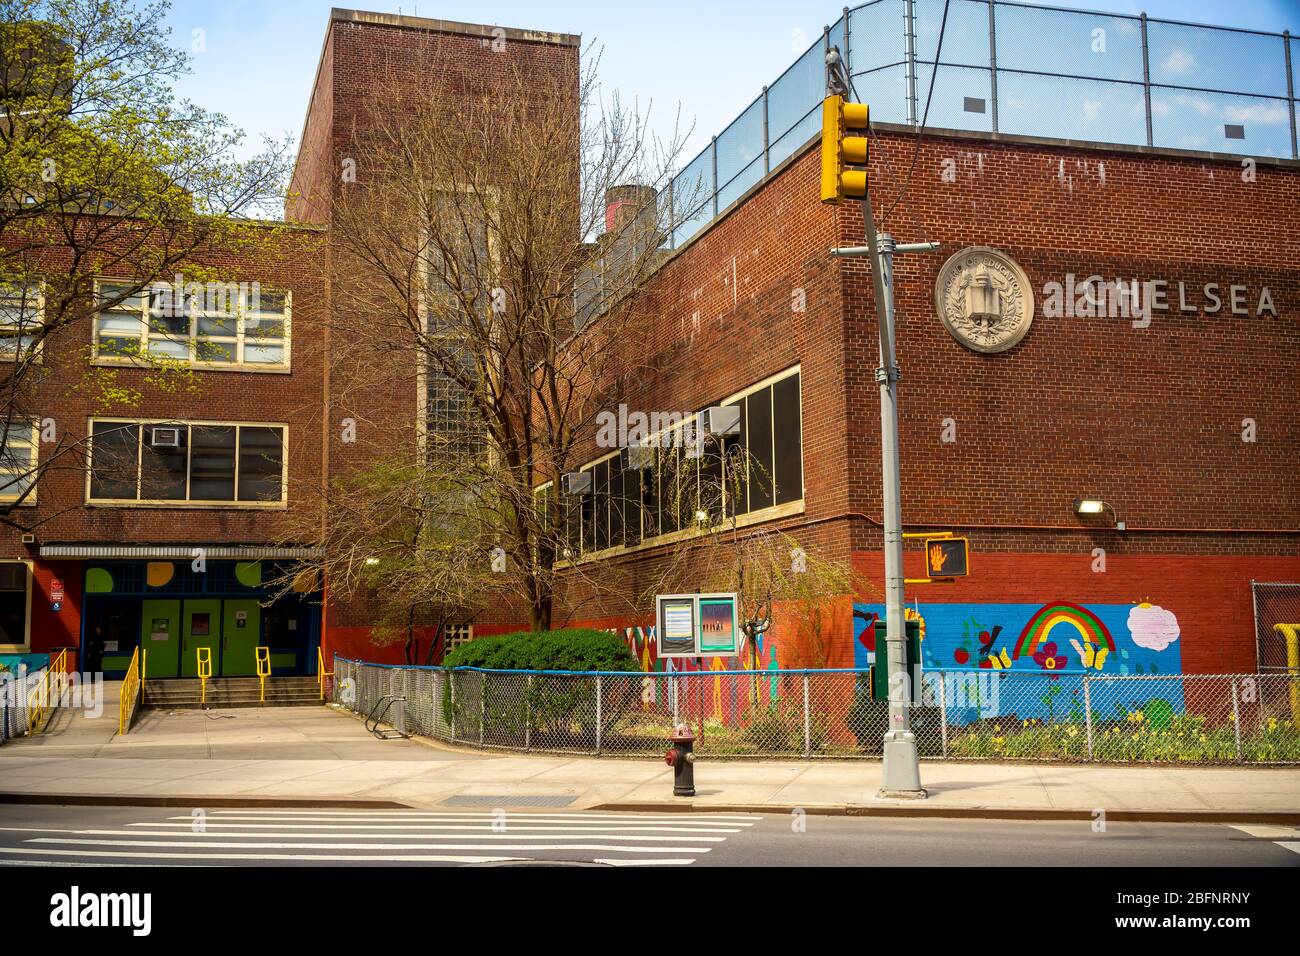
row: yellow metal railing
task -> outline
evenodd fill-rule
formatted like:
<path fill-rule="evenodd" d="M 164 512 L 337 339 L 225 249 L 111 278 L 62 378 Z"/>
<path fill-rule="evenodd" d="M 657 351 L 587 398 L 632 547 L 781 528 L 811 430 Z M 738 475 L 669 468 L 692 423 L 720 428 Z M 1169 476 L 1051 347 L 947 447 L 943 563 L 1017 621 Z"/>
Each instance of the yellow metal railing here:
<path fill-rule="evenodd" d="M 137 703 L 142 696 L 143 690 L 142 649 L 137 646 L 127 669 L 121 685 L 119 701 L 119 735 L 128 734 Z"/>
<path fill-rule="evenodd" d="M 256 670 L 260 686 L 260 702 L 265 704 L 265 693 L 266 679 L 270 676 L 271 670 L 269 647 L 265 646 L 259 646 L 255 648 L 256 658 Z"/>
<path fill-rule="evenodd" d="M 318 684 L 320 697 L 321 701 L 325 699 L 325 687 L 326 679 L 334 677 L 334 672 L 325 670 L 323 650 L 319 645 L 317 649 L 318 665 Z"/>
<path fill-rule="evenodd" d="M 1274 630 L 1283 637 L 1286 643 L 1287 655 L 1287 667 L 1290 678 L 1290 700 L 1292 716 L 1295 726 L 1300 727 L 1300 624 L 1279 623 L 1274 626 Z"/>
<path fill-rule="evenodd" d="M 196 650 L 197 674 L 201 683 L 201 704 L 206 706 L 206 685 L 211 676 L 211 648 L 199 646 Z"/>
<path fill-rule="evenodd" d="M 48 664 L 28 691 L 27 704 L 29 718 L 28 733 L 34 735 L 39 733 L 44 726 L 52 712 L 62 700 L 68 684 L 68 648 L 63 648 L 56 653 L 52 653 Z"/>

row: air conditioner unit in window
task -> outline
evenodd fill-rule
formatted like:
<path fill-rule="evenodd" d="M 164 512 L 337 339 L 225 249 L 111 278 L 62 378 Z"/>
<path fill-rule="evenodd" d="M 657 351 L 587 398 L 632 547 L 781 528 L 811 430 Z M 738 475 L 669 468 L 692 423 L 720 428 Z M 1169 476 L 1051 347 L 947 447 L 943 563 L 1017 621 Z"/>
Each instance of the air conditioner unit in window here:
<path fill-rule="evenodd" d="M 705 433 L 711 436 L 720 436 L 737 435 L 740 431 L 740 406 L 713 406 L 705 409 L 702 415 L 704 429 Z"/>
<path fill-rule="evenodd" d="M 621 463 L 623 471 L 643 471 L 653 469 L 655 461 L 655 446 L 634 444 L 622 448 L 622 459 Z"/>
<path fill-rule="evenodd" d="M 574 472 L 564 474 L 562 478 L 562 488 L 566 496 L 584 497 L 591 493 L 592 485 L 592 476 L 590 471 L 585 472 Z"/>
<path fill-rule="evenodd" d="M 150 446 L 156 448 L 180 448 L 182 439 L 182 429 L 178 427 L 153 427 L 150 431 Z"/>

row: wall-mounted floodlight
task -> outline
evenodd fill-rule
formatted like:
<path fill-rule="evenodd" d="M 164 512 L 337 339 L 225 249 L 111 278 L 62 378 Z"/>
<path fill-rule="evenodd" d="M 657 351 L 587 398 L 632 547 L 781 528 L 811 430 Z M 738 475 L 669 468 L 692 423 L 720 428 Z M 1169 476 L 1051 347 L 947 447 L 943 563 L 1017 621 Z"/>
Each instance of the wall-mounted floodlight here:
<path fill-rule="evenodd" d="M 1100 499 L 1078 498 L 1073 503 L 1073 509 L 1076 514 L 1084 515 L 1089 514 L 1102 514 L 1109 509 L 1115 520 L 1115 530 L 1120 531 L 1126 530 L 1126 523 L 1118 519 L 1117 513 L 1112 505 Z"/>

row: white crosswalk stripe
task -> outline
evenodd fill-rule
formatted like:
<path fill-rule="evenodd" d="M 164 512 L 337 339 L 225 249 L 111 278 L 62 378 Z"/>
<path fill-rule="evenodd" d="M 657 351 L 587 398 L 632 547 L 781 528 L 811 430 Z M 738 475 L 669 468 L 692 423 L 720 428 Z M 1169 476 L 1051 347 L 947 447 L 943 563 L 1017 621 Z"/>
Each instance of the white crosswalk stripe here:
<path fill-rule="evenodd" d="M 195 865 L 233 863 L 435 863 L 458 864 L 507 863 L 536 860 L 595 863 L 617 866 L 688 865 L 761 820 L 757 815 L 676 813 L 665 814 L 419 811 L 212 810 L 197 817 L 159 811 L 158 817 L 96 828 L 0 826 L 9 846 L 0 846 L 0 864 L 48 863 L 99 865 L 115 861 L 161 865 Z"/>
<path fill-rule="evenodd" d="M 1270 840 L 1278 846 L 1300 855 L 1300 829 L 1291 827 L 1272 825 L 1235 825 L 1234 829 L 1256 838 Z"/>

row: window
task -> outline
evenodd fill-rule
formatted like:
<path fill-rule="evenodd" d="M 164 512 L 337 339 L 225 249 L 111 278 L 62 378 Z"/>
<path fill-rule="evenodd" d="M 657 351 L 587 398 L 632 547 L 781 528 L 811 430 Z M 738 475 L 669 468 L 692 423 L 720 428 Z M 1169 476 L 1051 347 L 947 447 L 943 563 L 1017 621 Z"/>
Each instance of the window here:
<path fill-rule="evenodd" d="M 688 447 L 690 432 L 678 436 L 679 430 L 700 428 L 699 415 L 687 416 L 645 443 L 654 447 L 654 466 L 640 470 L 627 467 L 623 454 L 605 457 L 582 467 L 581 471 L 591 475 L 591 492 L 584 496 L 560 497 L 565 516 L 565 542 L 574 556 L 623 546 L 630 547 L 694 527 L 703 514 L 712 525 L 728 518 L 761 515 L 771 509 L 798 505 L 803 499 L 801 428 L 800 370 L 795 368 L 720 403 L 740 410 L 740 432 L 720 440 L 706 439 L 701 448 Z"/>
<path fill-rule="evenodd" d="M 477 193 L 466 190 L 437 192 L 426 231 L 424 310 L 427 338 L 425 342 L 424 429 L 429 454 L 479 457 L 487 448 L 485 425 L 471 391 L 482 378 L 480 351 L 500 304 L 494 278 L 494 253 L 487 216 Z"/>
<path fill-rule="evenodd" d="M 0 562 L 0 646 L 23 648 L 28 647 L 27 623 L 30 600 L 29 590 L 30 572 L 29 566 L 22 561 Z"/>
<path fill-rule="evenodd" d="M 444 640 L 443 649 L 444 656 L 451 651 L 473 639 L 473 629 L 471 624 L 446 624 L 443 629 Z"/>
<path fill-rule="evenodd" d="M 37 477 L 38 431 L 36 424 L 30 421 L 12 421 L 7 425 L 0 421 L 0 503 L 22 500 L 24 504 L 34 504 L 36 499 L 35 492 L 28 494 Z"/>
<path fill-rule="evenodd" d="M 25 354 L 38 346 L 40 329 L 43 322 L 44 301 L 40 282 L 0 282 L 0 359 L 13 359 Z"/>
<path fill-rule="evenodd" d="M 727 490 L 730 513 L 742 515 L 796 502 L 803 498 L 801 435 L 800 376 L 797 370 L 728 403 L 742 408 L 740 435 L 728 437 L 724 446 L 733 475 Z"/>
<path fill-rule="evenodd" d="M 243 506 L 277 506 L 285 503 L 286 429 L 285 425 L 157 422 L 134 422 L 118 420 L 92 421 L 91 458 L 88 498 L 91 502 L 166 504 L 231 504 Z"/>
<path fill-rule="evenodd" d="M 290 298 L 287 292 L 262 290 L 258 283 L 211 282 L 204 285 L 190 284 L 180 288 L 157 282 L 144 291 L 137 291 L 133 282 L 102 280 L 96 283 L 99 306 L 95 329 L 96 357 L 102 360 L 142 359 L 185 363 L 210 368 L 238 368 L 242 370 L 284 370 L 289 364 Z"/>

